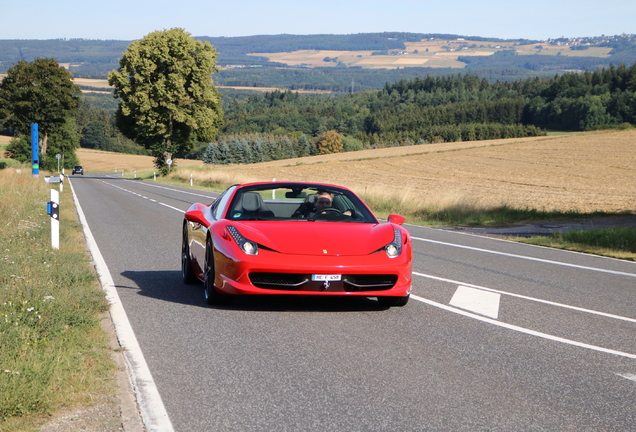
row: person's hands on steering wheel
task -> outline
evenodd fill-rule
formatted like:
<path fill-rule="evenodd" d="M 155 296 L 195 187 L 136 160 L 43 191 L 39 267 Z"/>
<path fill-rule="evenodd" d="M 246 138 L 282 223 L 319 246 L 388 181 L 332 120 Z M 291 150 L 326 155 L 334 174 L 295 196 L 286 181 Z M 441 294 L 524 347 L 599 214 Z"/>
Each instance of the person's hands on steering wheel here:
<path fill-rule="evenodd" d="M 330 207 L 322 209 L 318 213 L 317 211 L 311 219 L 311 220 L 315 220 L 319 215 L 325 215 L 330 213 L 341 214 L 343 213 L 339 210 L 339 209 L 331 207 Z"/>

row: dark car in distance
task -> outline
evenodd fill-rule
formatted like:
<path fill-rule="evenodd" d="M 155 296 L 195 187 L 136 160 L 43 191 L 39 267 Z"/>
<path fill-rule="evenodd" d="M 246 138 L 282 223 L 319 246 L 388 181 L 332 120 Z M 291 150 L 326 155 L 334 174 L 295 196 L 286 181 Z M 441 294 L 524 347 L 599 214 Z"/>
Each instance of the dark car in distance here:
<path fill-rule="evenodd" d="M 72 175 L 79 174 L 83 175 L 84 174 L 83 167 L 79 165 L 77 165 L 72 168 Z"/>

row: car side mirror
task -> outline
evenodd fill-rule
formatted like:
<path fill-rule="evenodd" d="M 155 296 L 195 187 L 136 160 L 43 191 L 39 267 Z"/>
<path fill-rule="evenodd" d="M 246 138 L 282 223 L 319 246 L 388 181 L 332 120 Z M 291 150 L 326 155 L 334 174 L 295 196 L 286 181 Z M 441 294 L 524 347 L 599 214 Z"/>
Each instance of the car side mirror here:
<path fill-rule="evenodd" d="M 390 214 L 388 217 L 388 221 L 389 223 L 393 223 L 398 225 L 402 225 L 406 220 L 403 216 L 395 214 Z"/>
<path fill-rule="evenodd" d="M 197 208 L 198 209 L 191 210 L 185 213 L 185 219 L 188 221 L 198 223 L 198 224 L 207 226 L 208 225 L 208 221 L 207 220 L 204 216 L 202 210 Z"/>

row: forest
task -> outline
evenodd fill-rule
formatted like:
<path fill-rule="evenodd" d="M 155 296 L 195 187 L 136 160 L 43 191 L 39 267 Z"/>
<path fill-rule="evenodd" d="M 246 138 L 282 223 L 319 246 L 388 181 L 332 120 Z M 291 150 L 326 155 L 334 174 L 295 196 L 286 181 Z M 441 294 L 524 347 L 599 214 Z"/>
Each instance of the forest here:
<path fill-rule="evenodd" d="M 622 64 L 585 72 L 557 75 L 549 79 L 533 78 L 511 82 L 492 82 L 471 74 L 420 78 L 387 84 L 382 90 L 340 96 L 318 95 L 302 95 L 291 91 L 254 94 L 243 100 L 233 99 L 225 101 L 225 123 L 216 142 L 203 144 L 188 157 L 203 158 L 210 163 L 248 163 L 338 151 L 352 151 L 361 149 L 457 141 L 493 139 L 543 135 L 546 130 L 581 131 L 636 126 L 636 63 L 628 67 Z M 323 145 L 327 133 L 336 133 L 339 143 L 331 147 Z"/>
<path fill-rule="evenodd" d="M 581 73 L 568 73 L 547 78 L 536 77 L 512 82 L 506 81 L 491 82 L 472 74 L 419 77 L 385 84 L 382 90 L 343 95 L 307 95 L 292 91 L 248 92 L 249 96 L 240 98 L 224 94 L 224 123 L 215 143 L 201 143 L 190 152 L 179 157 L 203 159 L 215 163 L 247 163 L 303 156 L 334 151 L 353 151 L 362 149 L 444 142 L 506 138 L 543 135 L 546 130 L 581 131 L 636 125 L 636 62 L 629 67 L 623 64 Z M 90 94 L 83 95 L 83 103 L 77 111 L 75 122 L 83 147 L 129 152 L 143 152 L 133 142 L 126 139 L 117 131 L 114 122 L 115 101 L 111 95 Z M 339 142 L 329 150 L 321 143 L 327 132 L 336 132 Z"/>

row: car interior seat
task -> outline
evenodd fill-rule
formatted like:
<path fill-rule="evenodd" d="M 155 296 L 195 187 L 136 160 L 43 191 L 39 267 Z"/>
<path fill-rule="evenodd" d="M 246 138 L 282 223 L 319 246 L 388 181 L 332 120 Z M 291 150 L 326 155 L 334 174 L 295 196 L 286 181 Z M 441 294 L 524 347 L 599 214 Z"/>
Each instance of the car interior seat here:
<path fill-rule="evenodd" d="M 235 208 L 235 212 L 242 212 L 244 216 L 273 217 L 275 216 L 273 212 L 266 206 L 262 199 L 261 195 L 255 192 L 245 192 L 242 196 L 240 202 L 240 208 Z"/>

